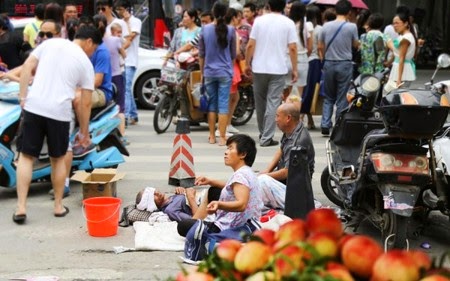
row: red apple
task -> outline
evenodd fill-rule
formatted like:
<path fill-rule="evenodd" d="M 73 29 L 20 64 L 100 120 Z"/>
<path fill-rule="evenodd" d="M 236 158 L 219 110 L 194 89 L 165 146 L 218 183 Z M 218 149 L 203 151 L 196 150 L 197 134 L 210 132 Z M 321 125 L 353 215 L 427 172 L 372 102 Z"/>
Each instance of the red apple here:
<path fill-rule="evenodd" d="M 300 219 L 295 219 L 280 226 L 279 230 L 276 232 L 275 237 L 276 241 L 274 247 L 275 250 L 277 250 L 288 244 L 295 242 L 303 241 L 306 236 L 306 226 L 304 221 Z"/>
<path fill-rule="evenodd" d="M 236 269 L 240 272 L 248 275 L 253 273 L 263 268 L 269 260 L 271 256 L 271 248 L 267 245 L 261 242 L 255 241 L 250 241 L 241 247 L 236 255 L 234 263 Z"/>
<path fill-rule="evenodd" d="M 432 265 L 432 261 L 430 256 L 426 253 L 420 250 L 410 250 L 408 253 L 412 256 L 416 263 L 420 270 L 421 269 L 422 269 L 426 271 L 430 269 Z"/>
<path fill-rule="evenodd" d="M 341 237 L 343 233 L 343 228 L 341 220 L 337 216 L 333 210 L 328 208 L 323 208 L 319 209 L 316 209 L 309 212 L 306 218 L 306 225 L 307 229 L 310 234 L 321 232 L 328 233 L 335 236 L 337 238 Z"/>
<path fill-rule="evenodd" d="M 222 241 L 221 241 L 219 245 L 217 246 L 216 251 L 217 255 L 222 259 L 227 261 L 234 262 L 235 257 L 242 245 L 243 244 L 239 241 L 231 239 L 226 239 Z"/>
<path fill-rule="evenodd" d="M 372 276 L 371 281 L 415 281 L 419 280 L 419 268 L 416 263 L 413 257 L 407 251 L 394 249 L 382 254 L 376 261 L 373 267 Z"/>
<path fill-rule="evenodd" d="M 328 270 L 338 269 L 342 269 L 349 270 L 342 264 L 337 262 L 331 261 L 326 263 L 325 268 L 328 272 Z"/>
<path fill-rule="evenodd" d="M 317 232 L 319 233 L 314 233 L 309 236 L 306 241 L 318 252 L 320 256 L 325 257 L 329 257 L 333 258 L 337 256 L 338 254 L 338 242 L 336 238 L 332 235 L 328 233 L 323 233 Z"/>
<path fill-rule="evenodd" d="M 351 238 L 355 236 L 355 234 L 351 234 L 345 233 L 344 234 L 340 239 L 339 237 L 338 245 L 338 249 L 340 253 L 345 243 Z"/>
<path fill-rule="evenodd" d="M 383 252 L 383 250 L 379 244 L 376 241 L 369 237 L 361 235 L 356 235 L 349 239 L 343 246 L 341 253 L 341 258 L 345 266 L 353 273 L 354 273 L 360 277 L 366 278 L 370 277 L 374 263 Z"/>
<path fill-rule="evenodd" d="M 253 232 L 253 236 L 255 236 L 259 238 L 267 245 L 272 246 L 275 242 L 275 233 L 273 230 L 267 229 L 260 229 Z"/>
<path fill-rule="evenodd" d="M 303 258 L 305 250 L 296 245 L 288 245 L 277 252 L 274 256 L 274 270 L 278 279 L 281 279 L 281 277 L 290 275 L 293 271 L 297 270 L 301 270 L 304 266 Z"/>

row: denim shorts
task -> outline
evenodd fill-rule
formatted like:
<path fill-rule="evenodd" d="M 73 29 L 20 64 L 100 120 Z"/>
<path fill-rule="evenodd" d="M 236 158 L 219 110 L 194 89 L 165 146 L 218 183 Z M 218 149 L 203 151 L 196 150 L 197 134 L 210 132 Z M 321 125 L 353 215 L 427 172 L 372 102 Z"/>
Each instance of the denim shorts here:
<path fill-rule="evenodd" d="M 209 101 L 208 112 L 215 112 L 221 114 L 228 114 L 229 102 L 230 89 L 232 80 L 232 77 L 205 77 L 205 84 L 207 93 L 209 96 Z"/>

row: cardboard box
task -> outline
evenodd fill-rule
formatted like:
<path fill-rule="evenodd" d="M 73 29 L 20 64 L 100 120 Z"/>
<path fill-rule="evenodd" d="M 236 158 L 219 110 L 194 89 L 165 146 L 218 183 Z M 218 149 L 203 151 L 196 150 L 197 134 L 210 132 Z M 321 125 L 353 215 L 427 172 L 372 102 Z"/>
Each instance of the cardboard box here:
<path fill-rule="evenodd" d="M 118 173 L 116 169 L 94 169 L 91 174 L 85 171 L 78 171 L 70 178 L 73 180 L 78 181 L 82 183 L 83 193 L 83 199 L 94 197 L 117 197 L 117 181 L 121 180 L 125 175 L 124 173 Z"/>

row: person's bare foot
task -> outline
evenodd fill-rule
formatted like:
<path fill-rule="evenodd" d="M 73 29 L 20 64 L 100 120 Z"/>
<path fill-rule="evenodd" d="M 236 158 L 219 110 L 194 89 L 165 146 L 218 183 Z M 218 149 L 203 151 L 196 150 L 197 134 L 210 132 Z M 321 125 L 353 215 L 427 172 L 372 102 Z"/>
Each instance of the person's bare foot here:
<path fill-rule="evenodd" d="M 220 146 L 225 146 L 226 144 L 226 140 L 227 142 L 226 138 L 221 137 L 218 144 Z"/>
<path fill-rule="evenodd" d="M 216 139 L 215 136 L 209 136 L 208 142 L 210 143 L 208 144 L 215 144 L 216 143 Z"/>

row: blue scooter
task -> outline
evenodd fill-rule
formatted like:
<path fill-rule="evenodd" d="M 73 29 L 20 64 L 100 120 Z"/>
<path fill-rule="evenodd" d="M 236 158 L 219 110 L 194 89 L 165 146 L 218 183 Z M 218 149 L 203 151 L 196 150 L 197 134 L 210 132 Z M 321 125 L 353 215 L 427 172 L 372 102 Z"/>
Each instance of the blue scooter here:
<path fill-rule="evenodd" d="M 79 170 L 92 170 L 96 168 L 114 168 L 125 161 L 123 155 L 129 156 L 129 153 L 121 140 L 121 135 L 117 128 L 120 122 L 118 115 L 119 111 L 119 107 L 114 103 L 110 103 L 106 107 L 93 109 L 89 125 L 89 131 L 92 142 L 96 147 L 96 149 L 81 157 L 74 156 L 72 163 L 72 171 Z M 12 188 L 16 186 L 16 169 L 14 148 L 20 124 L 21 110 L 18 100 L 19 84 L 15 82 L 5 82 L 0 80 L 0 186 Z M 42 181 L 50 179 L 51 171 L 51 165 L 48 157 L 40 157 L 35 162 L 33 167 L 32 182 Z M 75 129 L 70 139 L 73 141 L 79 129 Z"/>

